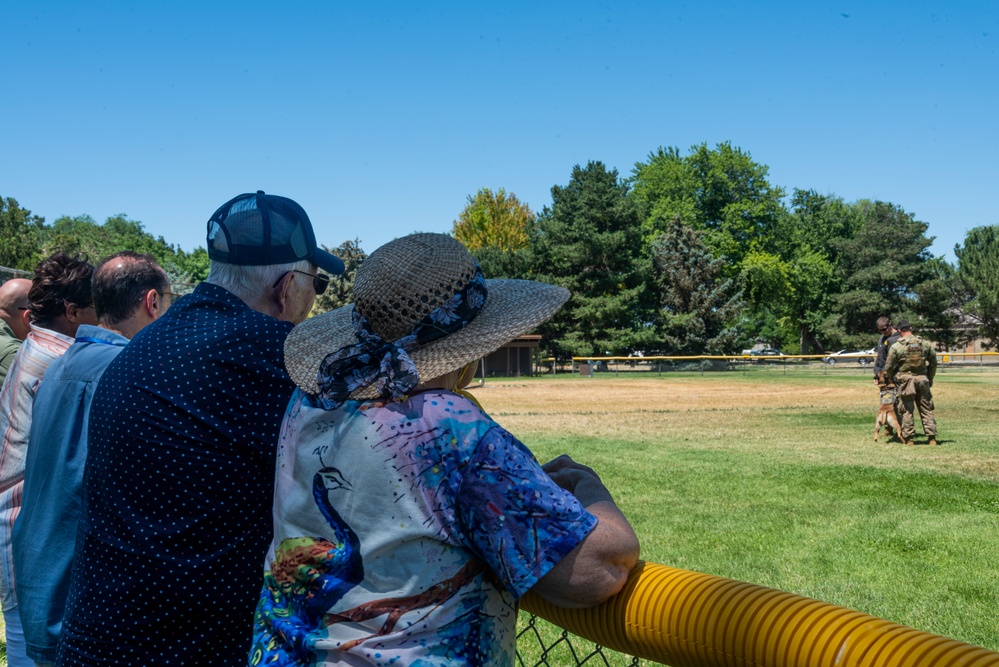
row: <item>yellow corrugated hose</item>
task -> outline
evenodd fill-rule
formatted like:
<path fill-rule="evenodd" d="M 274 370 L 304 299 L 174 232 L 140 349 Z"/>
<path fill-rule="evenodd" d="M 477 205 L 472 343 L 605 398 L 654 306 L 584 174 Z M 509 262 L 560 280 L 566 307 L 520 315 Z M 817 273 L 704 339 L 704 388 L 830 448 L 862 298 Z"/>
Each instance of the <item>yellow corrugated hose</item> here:
<path fill-rule="evenodd" d="M 529 592 L 521 601 L 522 608 L 588 640 L 620 652 L 678 667 L 999 667 L 999 653 L 907 627 L 838 606 L 747 583 L 640 561 L 622 592 L 592 609 L 562 609 Z"/>

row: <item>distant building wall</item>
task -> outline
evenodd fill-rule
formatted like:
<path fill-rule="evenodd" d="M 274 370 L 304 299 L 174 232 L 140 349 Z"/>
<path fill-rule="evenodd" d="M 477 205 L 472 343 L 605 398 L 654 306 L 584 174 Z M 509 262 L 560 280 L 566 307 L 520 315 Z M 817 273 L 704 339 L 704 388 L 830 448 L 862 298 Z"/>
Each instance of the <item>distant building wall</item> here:
<path fill-rule="evenodd" d="M 541 335 L 524 335 L 508 343 L 485 358 L 484 363 L 486 377 L 508 377 L 533 376 L 535 372 L 533 357 L 533 351 L 540 346 Z M 482 365 L 481 363 L 475 377 L 482 377 Z"/>

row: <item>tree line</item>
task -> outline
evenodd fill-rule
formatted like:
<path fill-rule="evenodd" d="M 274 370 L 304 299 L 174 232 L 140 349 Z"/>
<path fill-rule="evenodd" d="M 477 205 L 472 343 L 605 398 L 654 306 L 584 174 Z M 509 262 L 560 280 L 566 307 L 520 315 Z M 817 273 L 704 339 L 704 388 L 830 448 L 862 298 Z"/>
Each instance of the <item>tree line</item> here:
<path fill-rule="evenodd" d="M 452 234 L 470 248 L 488 277 L 527 278 L 563 285 L 574 293 L 564 309 L 541 329 L 547 353 L 560 357 L 632 354 L 731 354 L 758 341 L 805 354 L 871 346 L 875 319 L 882 315 L 910 320 L 922 334 L 947 347 L 980 336 L 991 346 L 999 339 L 999 225 L 973 228 L 955 250 L 956 266 L 929 253 L 928 226 L 895 203 L 863 200 L 852 202 L 811 190 L 794 189 L 790 194 L 769 182 L 768 169 L 738 147 L 723 143 L 713 148 L 696 144 L 685 154 L 675 147 L 656 149 L 625 178 L 599 161 L 573 167 L 567 184 L 551 187 L 552 202 L 537 215 L 511 192 L 483 188 L 471 196 L 453 224 Z M 208 257 L 202 246 L 189 253 L 145 231 L 141 222 L 117 214 L 98 225 L 90 216 L 61 217 L 49 224 L 10 198 L 0 197 L 0 266 L 30 271 L 40 259 L 56 251 L 83 252 L 95 260 L 124 248 L 153 255 L 177 283 L 195 283 L 207 277 Z M 317 313 L 349 303 L 354 272 L 367 255 L 356 239 L 326 249 L 344 259 L 346 270 L 316 302 Z"/>
<path fill-rule="evenodd" d="M 849 203 L 839 197 L 802 189 L 786 190 L 769 182 L 768 169 L 728 142 L 713 147 L 694 145 L 685 155 L 677 148 L 657 148 L 625 178 L 597 161 L 573 168 L 567 184 L 552 187 L 552 203 L 536 215 L 512 194 L 484 188 L 471 197 L 453 225 L 453 234 L 471 248 L 488 276 L 538 279 L 562 285 L 574 292 L 570 302 L 542 331 L 549 352 L 558 356 L 623 355 L 634 351 L 669 355 L 730 354 L 759 340 L 800 354 L 819 354 L 840 348 L 871 348 L 876 318 L 882 315 L 908 320 L 938 345 L 949 346 L 980 337 L 991 347 L 999 338 L 999 226 L 973 228 L 956 250 L 957 266 L 929 253 L 928 226 L 896 203 L 864 200 Z"/>

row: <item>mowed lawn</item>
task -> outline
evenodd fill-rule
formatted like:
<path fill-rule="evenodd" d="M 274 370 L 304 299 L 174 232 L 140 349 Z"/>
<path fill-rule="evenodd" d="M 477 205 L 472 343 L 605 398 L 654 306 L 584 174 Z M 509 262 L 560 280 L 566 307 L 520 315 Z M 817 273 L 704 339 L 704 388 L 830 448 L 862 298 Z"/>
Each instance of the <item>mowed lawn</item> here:
<path fill-rule="evenodd" d="M 493 417 L 527 443 L 542 461 L 564 452 L 599 471 L 637 530 L 645 560 L 745 581 L 800 594 L 999 651 L 999 373 L 942 373 L 933 386 L 941 447 L 928 447 L 917 422 L 917 446 L 872 439 L 879 396 L 867 373 L 787 373 L 772 368 L 741 372 L 632 376 L 608 374 L 489 382 L 473 391 Z"/>
<path fill-rule="evenodd" d="M 930 448 L 917 425 L 917 447 L 906 447 L 897 441 L 872 443 L 878 396 L 867 372 L 783 372 L 772 367 L 747 371 L 700 374 L 600 374 L 591 378 L 562 376 L 490 381 L 471 390 L 488 412 L 527 444 L 542 461 L 564 452 L 598 470 L 635 526 L 646 560 L 746 581 L 804 595 L 999 651 L 999 372 L 945 372 L 934 385 L 941 446 Z"/>

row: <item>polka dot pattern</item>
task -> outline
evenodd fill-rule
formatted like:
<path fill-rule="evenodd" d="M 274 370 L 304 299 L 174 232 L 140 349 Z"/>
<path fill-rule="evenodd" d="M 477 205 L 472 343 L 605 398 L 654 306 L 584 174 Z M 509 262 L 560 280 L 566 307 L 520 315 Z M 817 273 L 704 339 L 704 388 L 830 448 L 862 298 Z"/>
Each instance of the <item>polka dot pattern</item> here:
<path fill-rule="evenodd" d="M 80 527 L 58 665 L 245 665 L 249 648 L 253 610 L 261 586 L 263 565 L 272 532 L 271 514 L 275 451 L 281 419 L 294 387 L 283 365 L 283 343 L 292 325 L 253 311 L 227 290 L 203 282 L 192 294 L 178 301 L 163 318 L 142 330 L 108 368 L 98 386 L 91 410 L 83 519 Z"/>

